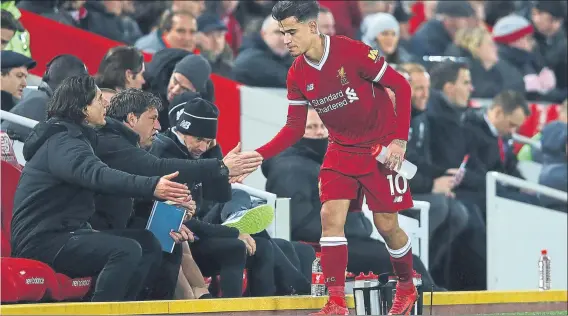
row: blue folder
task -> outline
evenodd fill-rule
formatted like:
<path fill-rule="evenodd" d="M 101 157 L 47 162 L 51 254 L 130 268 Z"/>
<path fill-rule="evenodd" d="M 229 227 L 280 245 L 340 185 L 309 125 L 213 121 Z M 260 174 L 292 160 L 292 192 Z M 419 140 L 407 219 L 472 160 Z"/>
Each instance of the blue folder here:
<path fill-rule="evenodd" d="M 175 245 L 175 242 L 169 234 L 172 230 L 176 232 L 180 230 L 186 213 L 185 209 L 163 202 L 156 201 L 153 206 L 152 210 L 146 229 L 152 232 L 159 241 L 164 252 L 172 253 Z"/>

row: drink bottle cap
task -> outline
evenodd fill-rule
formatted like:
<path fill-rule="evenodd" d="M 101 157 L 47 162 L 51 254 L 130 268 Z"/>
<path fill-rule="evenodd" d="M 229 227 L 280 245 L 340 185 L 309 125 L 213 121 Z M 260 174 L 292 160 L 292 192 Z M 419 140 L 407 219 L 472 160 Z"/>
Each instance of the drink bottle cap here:
<path fill-rule="evenodd" d="M 548 250 L 544 249 L 542 250 L 541 251 L 542 256 L 543 255 L 547 255 L 547 251 Z"/>

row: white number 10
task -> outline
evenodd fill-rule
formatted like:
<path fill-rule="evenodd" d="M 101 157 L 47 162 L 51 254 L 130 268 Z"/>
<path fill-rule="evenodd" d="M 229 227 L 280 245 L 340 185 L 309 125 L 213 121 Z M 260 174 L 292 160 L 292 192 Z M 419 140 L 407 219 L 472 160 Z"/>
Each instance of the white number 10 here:
<path fill-rule="evenodd" d="M 391 195 L 395 195 L 395 188 L 397 194 L 403 194 L 407 191 L 408 187 L 408 183 L 406 178 L 403 177 L 399 174 L 395 174 L 394 179 L 392 173 L 391 175 L 387 175 L 387 178 L 389 182 Z M 401 188 L 399 179 L 400 179 L 402 178 L 402 188 Z"/>

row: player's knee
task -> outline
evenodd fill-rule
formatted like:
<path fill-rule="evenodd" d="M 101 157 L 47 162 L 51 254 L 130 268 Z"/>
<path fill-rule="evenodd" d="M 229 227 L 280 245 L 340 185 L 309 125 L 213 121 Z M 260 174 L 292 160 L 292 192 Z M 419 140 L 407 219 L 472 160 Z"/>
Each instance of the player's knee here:
<path fill-rule="evenodd" d="M 348 204 L 343 203 L 334 203 L 331 201 L 325 203 L 322 207 L 321 212 L 322 236 L 344 236 L 344 227 L 346 215 Z"/>
<path fill-rule="evenodd" d="M 376 228 L 383 238 L 387 238 L 391 236 L 396 233 L 399 227 L 398 222 L 398 213 L 374 213 L 374 220 Z"/>

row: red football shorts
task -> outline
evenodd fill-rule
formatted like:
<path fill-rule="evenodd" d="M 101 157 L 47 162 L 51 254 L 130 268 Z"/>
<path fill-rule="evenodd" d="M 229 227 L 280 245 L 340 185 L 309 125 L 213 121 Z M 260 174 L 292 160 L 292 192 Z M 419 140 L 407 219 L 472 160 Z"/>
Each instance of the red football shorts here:
<path fill-rule="evenodd" d="M 364 196 L 370 211 L 377 213 L 393 213 L 413 207 L 412 197 L 410 192 L 408 180 L 380 164 L 370 153 L 353 153 L 331 148 L 326 154 L 319 176 L 319 183 L 320 199 L 322 204 L 330 200 L 348 199 L 352 201 L 348 211 L 361 211 Z"/>

